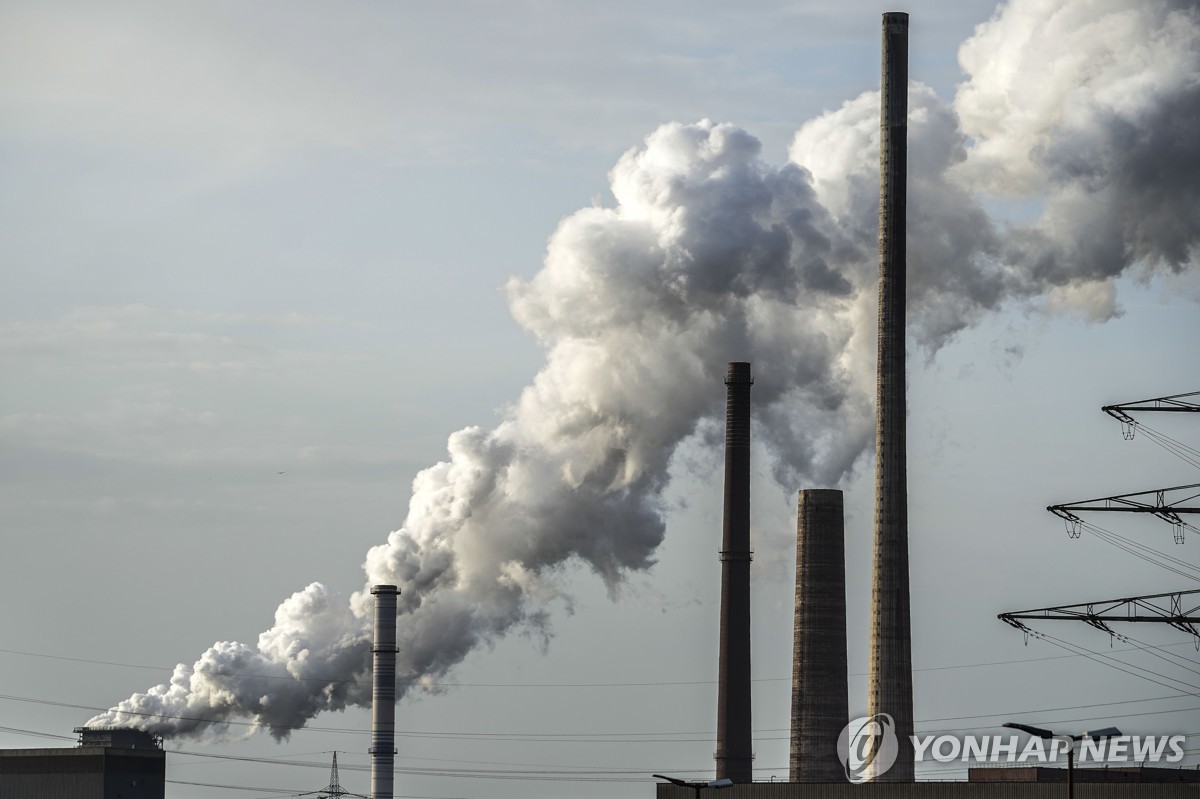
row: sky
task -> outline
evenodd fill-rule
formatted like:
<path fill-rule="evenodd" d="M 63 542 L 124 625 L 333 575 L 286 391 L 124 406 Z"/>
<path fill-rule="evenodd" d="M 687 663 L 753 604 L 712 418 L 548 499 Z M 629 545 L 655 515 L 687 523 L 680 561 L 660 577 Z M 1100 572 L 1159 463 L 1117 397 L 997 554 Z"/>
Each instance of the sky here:
<path fill-rule="evenodd" d="M 865 712 L 869 591 L 879 15 L 892 6 L 819 2 L 406 4 L 286 2 L 0 3 L 1 212 L 0 369 L 1 563 L 0 748 L 71 745 L 73 728 L 121 702 L 217 723 L 166 723 L 169 798 L 282 796 L 321 789 L 336 750 L 345 789 L 368 793 L 368 711 L 361 706 L 366 581 L 402 586 L 401 667 L 414 683 L 397 707 L 398 796 L 650 796 L 653 772 L 700 778 L 713 770 L 724 363 L 754 362 L 753 649 L 756 778 L 786 777 L 796 489 L 837 486 L 846 492 L 850 712 Z M 1099 535 L 1069 539 L 1046 505 L 1199 481 L 1194 468 L 1139 436 L 1128 442 L 1100 405 L 1197 390 L 1200 20 L 1190 3 L 1016 2 L 911 3 L 909 489 L 917 730 L 992 731 L 1009 720 L 1074 731 L 1116 725 L 1133 734 L 1200 733 L 1200 688 L 1194 642 L 1173 629 L 1132 630 L 1127 643 L 1082 625 L 1036 628 L 1069 643 L 1030 640 L 995 619 L 1003 611 L 1189 589 L 1195 579 L 1134 558 Z M 1104 518 L 1097 524 L 1186 562 L 1197 559 L 1157 520 Z M 1196 447 L 1195 421 L 1151 418 L 1144 422 Z M 962 778 L 962 770 L 921 768 L 921 778 Z"/>

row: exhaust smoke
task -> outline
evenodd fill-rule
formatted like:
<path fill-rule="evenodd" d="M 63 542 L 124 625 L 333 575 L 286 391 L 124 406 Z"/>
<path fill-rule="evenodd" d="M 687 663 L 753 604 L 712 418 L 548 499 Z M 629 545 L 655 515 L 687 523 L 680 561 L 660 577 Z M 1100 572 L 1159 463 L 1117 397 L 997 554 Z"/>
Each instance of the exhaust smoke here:
<path fill-rule="evenodd" d="M 473 649 L 519 628 L 549 640 L 551 607 L 565 598 L 555 578 L 566 563 L 585 563 L 616 595 L 626 574 L 651 567 L 665 528 L 662 497 L 673 452 L 722 411 L 711 390 L 725 361 L 751 356 L 763 378 L 755 387 L 755 418 L 781 485 L 838 485 L 871 447 L 873 428 L 879 94 L 869 92 L 801 126 L 783 167 L 764 162 L 756 138 L 728 123 L 665 124 L 620 158 L 610 175 L 614 203 L 579 211 L 560 222 L 539 273 L 506 286 L 512 313 L 544 346 L 546 363 L 495 428 L 468 427 L 449 436 L 446 459 L 418 474 L 404 524 L 365 556 L 365 584 L 399 585 L 398 695 L 445 675 Z M 1112 278 L 1195 270 L 1200 225 L 1200 11 L 1169 2 L 1013 0 L 981 27 L 959 52 L 967 76 L 950 105 L 916 82 L 909 89 L 908 331 L 930 353 L 989 311 L 1008 304 L 1075 309 L 1096 320 L 1117 314 Z M 371 597 L 366 588 L 347 599 L 316 582 L 281 603 L 272 626 L 254 643 L 218 642 L 165 683 L 135 694 L 87 724 L 136 726 L 169 736 L 224 732 L 226 721 L 248 721 L 281 738 L 320 712 L 370 703 Z M 1031 218 L 1009 224 L 991 218 L 983 201 L 992 196 L 1024 202 Z"/>

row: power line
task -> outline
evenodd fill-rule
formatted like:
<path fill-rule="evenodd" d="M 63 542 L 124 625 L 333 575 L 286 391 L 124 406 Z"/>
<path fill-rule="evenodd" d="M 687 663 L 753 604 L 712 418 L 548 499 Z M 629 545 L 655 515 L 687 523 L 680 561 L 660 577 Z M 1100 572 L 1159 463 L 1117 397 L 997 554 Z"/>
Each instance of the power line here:
<path fill-rule="evenodd" d="M 551 766 L 535 770 L 435 768 L 426 769 L 416 768 L 400 769 L 401 773 L 409 775 L 448 778 L 566 782 L 576 783 L 599 782 L 639 783 L 644 781 L 648 769 L 612 768 L 599 767 L 579 769 L 574 767 L 570 769 Z M 291 789 L 255 787 L 195 781 L 166 780 L 171 784 L 253 792 L 269 792 L 270 796 L 312 796 L 320 791 L 298 791 Z M 324 768 L 324 764 L 274 758 L 204 753 L 180 750 L 177 754 L 228 760 L 257 762 L 265 764 L 292 767 L 298 766 Z M 923 770 L 932 770 L 942 774 L 961 772 L 970 766 L 924 763 L 917 766 Z M 443 797 L 419 795 L 397 795 L 399 799 L 468 799 L 465 797 Z M 774 772 L 787 770 L 784 765 L 773 767 L 757 767 L 755 772 Z M 1145 701 L 1159 701 L 1172 698 L 1168 696 L 1103 704 L 1118 704 Z M 702 767 L 697 769 L 666 769 L 674 773 L 699 773 L 707 770 Z M 367 771 L 370 766 L 353 764 L 346 767 L 353 771 Z M 22 731 L 37 735 L 52 735 L 33 731 Z M 521 764 L 501 763 L 495 765 L 525 765 Z M 1018 714 L 1034 711 L 1014 711 Z M 1191 753 L 1197 750 L 1186 750 Z"/>
<path fill-rule="evenodd" d="M 1200 580 L 1200 567 L 1182 559 L 1168 554 L 1142 543 L 1123 536 L 1086 520 L 1078 519 L 1079 528 L 1086 529 L 1102 540 L 1135 556 L 1140 559 L 1192 580 Z M 1153 560 L 1160 557 L 1165 563 Z"/>
<path fill-rule="evenodd" d="M 271 675 L 237 672 L 200 670 L 180 664 L 174 667 L 169 667 L 73 657 L 6 648 L 0 648 L 0 654 L 5 654 L 80 663 L 92 665 L 103 665 L 144 670 L 171 671 L 180 667 L 195 673 L 214 676 L 309 682 L 324 684 L 354 684 L 361 681 L 319 677 L 298 678 L 287 675 Z M 598 688 L 715 685 L 716 680 L 687 680 L 679 681 L 611 682 L 597 683 L 461 683 L 455 682 L 433 683 L 421 681 L 398 681 L 399 684 L 421 687 L 427 686 L 435 688 Z M 1070 654 L 1054 656 L 993 661 L 915 668 L 913 672 L 928 672 L 1020 664 L 1072 658 L 1081 655 Z M 792 676 L 780 677 L 754 678 L 753 682 L 791 682 Z M 866 672 L 848 674 L 852 677 L 867 676 Z M 1186 565 L 1200 572 L 1200 567 Z M 1157 553 L 1170 559 L 1165 553 Z"/>
<path fill-rule="evenodd" d="M 1133 425 L 1137 430 L 1141 430 L 1144 434 L 1160 447 L 1194 467 L 1200 468 L 1200 451 L 1166 435 L 1140 422 L 1134 421 Z"/>
<path fill-rule="evenodd" d="M 1179 684 L 1174 686 L 1122 667 L 1139 668 L 1128 663 L 1062 640 L 1046 634 L 1031 630 L 1030 634 L 1041 640 L 1046 640 L 1068 651 L 1083 650 L 1081 653 L 1090 660 L 1109 666 L 1125 673 L 1174 690 L 1179 690 L 1178 685 L 1184 686 L 1194 690 L 1188 694 L 1200 699 L 1200 687 L 1144 669 L 1140 670 Z"/>
<path fill-rule="evenodd" d="M 12 727 L 0 726 L 0 732 L 6 732 L 14 734 L 31 736 L 35 737 L 62 740 L 77 741 L 76 737 L 35 731 Z"/>
<path fill-rule="evenodd" d="M 438 740 L 461 740 L 527 742 L 640 744 L 649 743 L 685 743 L 708 742 L 715 735 L 715 731 L 591 732 L 569 733 L 537 732 L 472 732 L 417 730 L 397 730 L 398 737 Z M 1029 714 L 1107 707 L 1188 697 L 1200 697 L 1200 693 L 1187 692 L 1166 696 L 1079 705 L 928 719 L 917 719 L 917 723 L 993 718 L 1010 713 Z M 103 708 L 65 702 L 0 694 L 0 700 L 23 702 L 95 711 Z M 257 722 L 237 722 L 189 717 L 139 713 L 135 715 L 157 718 L 259 726 Z M 297 727 L 292 729 L 369 736 L 369 731 L 349 728 L 313 727 Z M 1150 711 L 1128 715 L 1135 716 L 1179 712 L 1184 712 L 1193 708 L 1183 708 L 1169 711 Z M 756 733 L 787 732 L 786 728 L 765 728 Z M 765 737 L 760 735 L 760 740 L 779 740 L 785 736 Z M 200 756 L 216 756 L 187 751 L 186 754 Z M 236 756 L 223 756 L 229 759 L 255 759 Z M 1089 651 L 1087 656 L 1107 657 Z M 1135 667 L 1123 661 L 1116 661 L 1126 666 Z M 697 736 L 676 738 L 667 736 Z M 1166 687 L 1174 687 L 1150 680 Z M 65 736 L 55 736 L 73 741 Z"/>

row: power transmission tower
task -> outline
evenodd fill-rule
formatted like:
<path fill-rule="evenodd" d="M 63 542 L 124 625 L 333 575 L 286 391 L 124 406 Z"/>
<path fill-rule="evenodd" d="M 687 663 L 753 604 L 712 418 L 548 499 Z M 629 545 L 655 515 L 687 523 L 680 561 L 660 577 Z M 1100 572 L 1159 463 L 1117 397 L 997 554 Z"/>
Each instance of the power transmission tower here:
<path fill-rule="evenodd" d="M 1185 393 L 1118 404 L 1102 406 L 1102 411 L 1125 423 L 1137 424 L 1128 413 L 1135 412 L 1200 412 L 1200 392 L 1190 392 Z"/>
<path fill-rule="evenodd" d="M 1200 630 L 1195 625 L 1200 622 L 1200 590 L 1192 590 L 1169 593 L 1140 596 L 1069 605 L 1040 608 L 999 614 L 998 619 L 1027 633 L 1035 633 L 1023 621 L 1062 620 L 1083 622 L 1112 635 L 1116 635 L 1108 625 L 1112 623 L 1153 623 L 1166 624 L 1200 638 Z"/>
<path fill-rule="evenodd" d="M 1054 620 L 1080 621 L 1123 640 L 1129 640 L 1115 633 L 1109 625 L 1113 623 L 1151 623 L 1166 624 L 1194 636 L 1200 651 L 1200 589 L 1032 609 L 998 614 L 998 619 L 1024 632 L 1026 637 L 1044 637 L 1024 622 Z M 1200 514 L 1200 483 L 1109 496 L 1048 506 L 1047 510 L 1065 521 L 1069 537 L 1078 538 L 1085 526 L 1111 543 L 1115 535 L 1083 520 L 1079 514 L 1087 512 L 1114 512 L 1150 514 L 1172 524 L 1176 543 L 1183 543 L 1186 529 L 1198 530 L 1185 521 L 1182 514 Z M 1121 422 L 1124 437 L 1129 441 L 1140 426 L 1152 440 L 1193 465 L 1200 466 L 1200 451 L 1141 424 L 1129 414 L 1137 412 L 1200 412 L 1200 391 L 1101 407 L 1103 411 Z M 1195 570 L 1189 563 L 1165 555 L 1167 568 L 1180 574 L 1186 573 L 1170 566 L 1170 562 Z M 1127 552 L 1146 558 L 1127 546 L 1120 546 Z"/>
<path fill-rule="evenodd" d="M 1193 413 L 1200 412 L 1200 392 L 1192 392 L 1105 406 L 1101 409 L 1120 422 L 1123 438 L 1131 441 L 1139 430 L 1154 443 L 1194 467 L 1200 468 L 1200 450 L 1149 426 L 1135 418 L 1132 414 L 1146 412 Z"/>
<path fill-rule="evenodd" d="M 1174 528 L 1174 539 L 1176 543 L 1184 543 L 1185 529 L 1190 527 L 1179 514 L 1200 514 L 1200 504 L 1195 503 L 1200 496 L 1200 483 L 1194 484 L 1117 495 L 1048 506 L 1047 510 L 1066 521 L 1069 538 L 1079 538 L 1082 521 L 1077 512 L 1116 512 L 1149 513 L 1172 524 Z"/>
<path fill-rule="evenodd" d="M 333 754 L 330 781 L 328 786 L 317 793 L 317 799 L 339 799 L 346 796 L 357 797 L 361 795 L 351 793 L 343 789 L 340 784 L 338 770 L 337 752 L 335 750 Z"/>

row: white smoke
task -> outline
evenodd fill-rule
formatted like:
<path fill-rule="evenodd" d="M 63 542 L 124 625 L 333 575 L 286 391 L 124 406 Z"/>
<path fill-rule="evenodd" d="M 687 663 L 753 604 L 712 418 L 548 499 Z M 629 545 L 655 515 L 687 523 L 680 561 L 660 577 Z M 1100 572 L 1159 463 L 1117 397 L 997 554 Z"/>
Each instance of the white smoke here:
<path fill-rule="evenodd" d="M 1002 258 L 1023 265 L 1024 290 L 1031 293 L 1054 286 L 1056 301 L 1097 319 L 1117 312 L 1110 279 L 1134 265 L 1143 277 L 1160 268 L 1177 273 L 1194 266 L 1200 237 L 1200 183 L 1196 178 L 1200 100 L 1200 15 L 1195 3 L 1153 2 L 1029 0 L 1004 6 L 999 17 L 984 26 L 960 49 L 960 62 L 968 77 L 954 101 L 965 134 L 976 140 L 956 177 L 966 184 L 1019 200 L 1041 199 L 1044 208 L 1036 223 L 1009 232 Z"/>
<path fill-rule="evenodd" d="M 548 637 L 548 604 L 564 599 L 555 578 L 568 560 L 586 563 L 616 594 L 626 573 L 650 567 L 664 531 L 662 495 L 676 448 L 720 413 L 725 361 L 754 361 L 756 429 L 766 430 L 780 484 L 834 484 L 852 471 L 872 440 L 879 94 L 867 93 L 801 127 L 783 167 L 767 165 L 752 135 L 726 123 L 666 124 L 621 158 L 609 177 L 616 205 L 582 210 L 564 220 L 553 234 L 542 271 L 506 286 L 514 317 L 546 348 L 546 364 L 495 429 L 467 428 L 449 436 L 447 460 L 418 474 L 404 525 L 366 555 L 366 582 L 400 585 L 399 690 L 438 680 L 475 648 L 519 628 Z M 1200 225 L 1200 65 L 1200 18 L 1164 0 L 1144 3 L 1022 0 L 1004 5 L 960 50 L 966 79 L 951 107 L 919 83 L 910 89 L 909 168 L 909 297 L 911 330 L 928 353 L 1003 302 L 1034 302 L 1102 318 L 1115 312 L 1114 276 L 1194 269 Z M 133 696 L 89 724 L 134 724 L 168 734 L 192 734 L 242 719 L 281 736 L 320 712 L 368 701 L 370 595 L 363 589 L 346 603 L 317 583 L 284 602 L 256 647 L 220 642 L 164 685 Z M 990 194 L 1040 204 L 1033 221 L 1000 222 L 987 213 Z"/>

